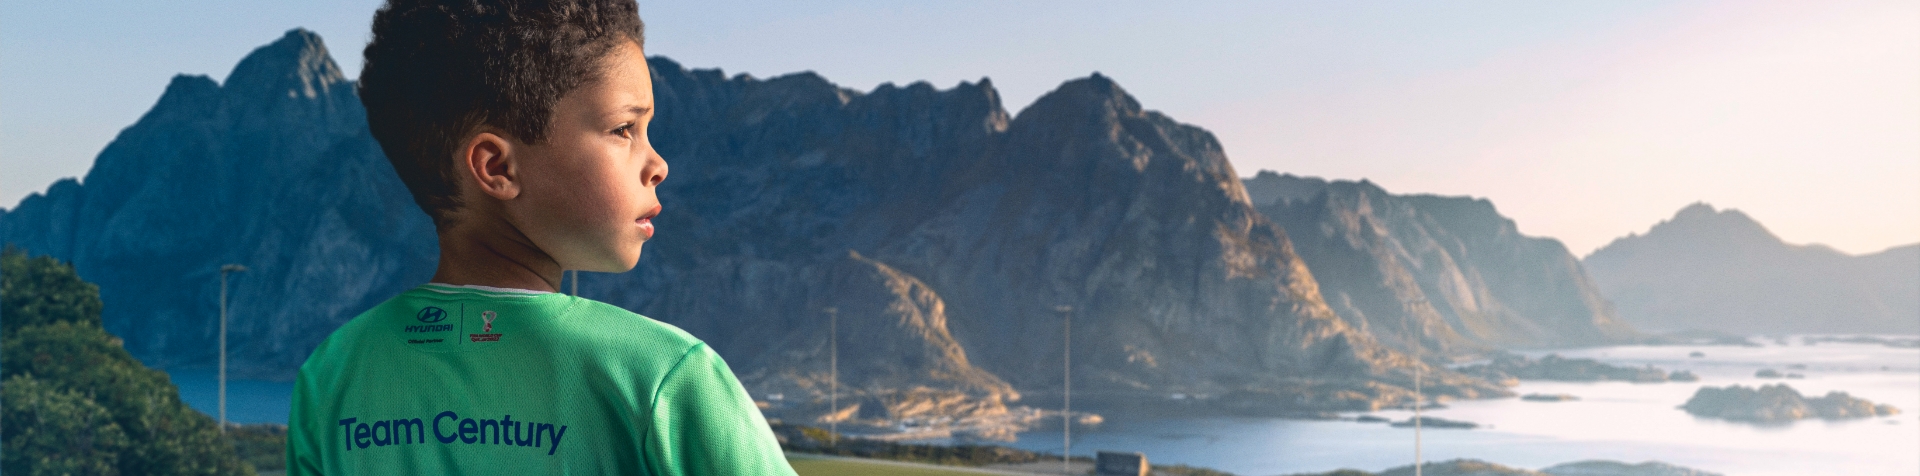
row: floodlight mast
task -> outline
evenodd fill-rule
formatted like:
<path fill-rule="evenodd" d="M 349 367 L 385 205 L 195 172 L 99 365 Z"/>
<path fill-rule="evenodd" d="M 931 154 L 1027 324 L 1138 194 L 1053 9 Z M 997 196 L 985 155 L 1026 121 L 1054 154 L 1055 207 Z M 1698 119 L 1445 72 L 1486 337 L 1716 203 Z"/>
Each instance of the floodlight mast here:
<path fill-rule="evenodd" d="M 827 307 L 823 309 L 830 317 L 830 340 L 829 344 L 830 356 L 830 412 L 829 416 L 830 430 L 829 434 L 831 444 L 837 446 L 837 425 L 839 418 L 837 403 L 837 387 L 838 383 L 837 368 L 837 307 Z"/>
<path fill-rule="evenodd" d="M 1074 307 L 1067 305 L 1058 305 L 1053 309 L 1062 315 L 1063 325 L 1063 405 L 1062 413 L 1063 421 L 1063 473 L 1071 474 L 1070 465 L 1072 415 L 1070 410 L 1071 394 L 1071 315 Z"/>
<path fill-rule="evenodd" d="M 224 435 L 228 423 L 227 416 L 227 364 L 228 356 L 227 345 L 228 323 L 228 274 L 247 271 L 247 267 L 237 264 L 226 264 L 219 269 L 221 282 L 220 301 L 220 329 L 219 342 L 218 397 L 219 431 Z"/>
<path fill-rule="evenodd" d="M 1413 402 L 1413 420 L 1415 449 L 1414 476 L 1422 476 L 1423 471 L 1422 440 L 1422 431 L 1423 423 L 1422 408 L 1424 401 L 1422 385 L 1422 368 L 1425 362 L 1421 357 L 1424 340 L 1424 324 L 1420 328 L 1420 332 L 1417 336 L 1406 329 L 1408 325 L 1407 321 L 1403 320 L 1403 334 L 1411 339 L 1410 346 L 1410 351 L 1413 355 L 1413 374 L 1415 398 Z"/>

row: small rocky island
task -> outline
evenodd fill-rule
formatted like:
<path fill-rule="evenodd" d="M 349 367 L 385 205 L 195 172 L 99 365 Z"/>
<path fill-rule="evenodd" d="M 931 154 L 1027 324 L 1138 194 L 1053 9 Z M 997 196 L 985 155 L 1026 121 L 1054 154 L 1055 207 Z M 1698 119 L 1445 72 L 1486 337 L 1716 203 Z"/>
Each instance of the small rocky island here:
<path fill-rule="evenodd" d="M 1719 474 L 1656 461 L 1631 464 L 1617 461 L 1593 460 L 1566 463 L 1537 470 L 1511 467 L 1475 459 L 1456 459 L 1444 461 L 1424 463 L 1421 467 L 1423 476 L 1720 476 Z M 1378 473 L 1349 469 L 1323 473 L 1299 474 L 1292 476 L 1411 476 L 1416 473 L 1411 465 L 1392 468 Z"/>
<path fill-rule="evenodd" d="M 1801 419 L 1816 418 L 1831 420 L 1865 418 L 1898 414 L 1899 410 L 1891 405 L 1879 404 L 1851 396 L 1844 392 L 1835 391 L 1818 398 L 1806 398 L 1796 390 L 1784 384 L 1773 384 L 1754 388 L 1737 385 L 1726 387 L 1703 387 L 1680 408 L 1693 415 L 1735 421 L 1771 424 L 1787 423 Z"/>
<path fill-rule="evenodd" d="M 1547 394 L 1533 393 L 1522 396 L 1521 400 L 1525 401 L 1544 402 L 1554 402 L 1573 401 L 1580 400 L 1577 396 L 1566 394 Z"/>
<path fill-rule="evenodd" d="M 1557 465 L 1542 469 L 1542 473 L 1552 476 L 1721 476 L 1718 474 L 1657 461 L 1650 461 L 1633 464 L 1604 460 L 1588 460 Z"/>
<path fill-rule="evenodd" d="M 1895 348 L 1920 348 L 1920 339 L 1914 338 L 1884 337 L 1876 336 L 1811 336 L 1803 339 L 1805 344 L 1811 346 L 1825 342 L 1834 343 L 1875 344 Z"/>
<path fill-rule="evenodd" d="M 1747 336 L 1724 332 L 1708 330 L 1687 330 L 1655 336 L 1648 343 L 1654 345 L 1724 346 L 1751 347 L 1760 347 L 1759 343 L 1754 342 Z"/>
<path fill-rule="evenodd" d="M 1423 416 L 1421 417 L 1413 418 L 1403 421 L 1390 423 L 1390 427 L 1403 428 L 1410 428 L 1414 427 L 1417 420 L 1422 428 L 1460 429 L 1473 429 L 1478 427 L 1479 425 L 1475 423 L 1463 421 L 1443 419 L 1434 417 Z"/>
<path fill-rule="evenodd" d="M 1470 365 L 1456 369 L 1461 373 L 1481 377 L 1490 381 L 1511 384 L 1516 380 L 1589 381 L 1623 381 L 1649 383 L 1698 380 L 1691 372 L 1680 371 L 1670 374 L 1664 370 L 1654 367 L 1625 367 L 1609 365 L 1592 359 L 1578 358 L 1565 358 L 1553 353 L 1536 360 L 1519 355 L 1507 354 L 1496 357 L 1488 363 Z"/>

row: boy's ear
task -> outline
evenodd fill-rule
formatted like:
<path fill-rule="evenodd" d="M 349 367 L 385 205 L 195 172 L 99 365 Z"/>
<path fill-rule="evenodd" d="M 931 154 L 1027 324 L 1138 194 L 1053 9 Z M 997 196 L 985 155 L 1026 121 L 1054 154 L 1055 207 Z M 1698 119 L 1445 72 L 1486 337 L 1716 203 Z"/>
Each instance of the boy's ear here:
<path fill-rule="evenodd" d="M 520 190 L 517 172 L 518 159 L 515 155 L 515 149 L 509 141 L 497 134 L 483 131 L 474 135 L 461 150 L 461 161 L 462 169 L 472 180 L 472 184 L 481 192 L 496 199 L 505 200 L 516 198 Z"/>

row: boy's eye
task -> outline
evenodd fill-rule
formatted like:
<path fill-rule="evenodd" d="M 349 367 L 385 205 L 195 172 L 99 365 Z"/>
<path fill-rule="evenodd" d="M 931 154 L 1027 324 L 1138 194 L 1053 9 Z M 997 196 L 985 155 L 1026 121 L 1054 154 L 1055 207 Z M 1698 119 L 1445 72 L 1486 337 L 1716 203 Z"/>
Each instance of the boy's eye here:
<path fill-rule="evenodd" d="M 613 133 L 622 137 L 631 139 L 634 125 L 630 124 L 625 124 L 613 130 Z"/>

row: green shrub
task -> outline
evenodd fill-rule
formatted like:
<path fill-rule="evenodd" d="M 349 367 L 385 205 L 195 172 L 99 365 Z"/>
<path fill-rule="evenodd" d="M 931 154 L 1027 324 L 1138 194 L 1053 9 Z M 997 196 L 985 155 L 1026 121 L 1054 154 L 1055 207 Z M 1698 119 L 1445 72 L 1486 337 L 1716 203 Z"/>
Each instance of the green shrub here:
<path fill-rule="evenodd" d="M 213 419 L 186 406 L 166 374 L 143 366 L 120 346 L 120 341 L 100 328 L 98 288 L 80 279 L 70 266 L 45 257 L 31 258 L 10 247 L 0 254 L 0 310 L 4 310 L 4 330 L 0 335 L 0 390 L 8 397 L 0 401 L 6 417 L 0 424 L 0 444 L 6 448 L 6 473 L 21 474 L 231 475 L 255 473 L 236 456 L 233 444 L 221 436 Z M 102 461 L 111 471 L 61 466 L 70 461 Z M 108 435 L 117 433 L 126 443 L 108 446 Z M 89 444 L 45 445 L 46 441 L 83 441 Z M 56 422 L 33 418 L 65 418 Z M 12 399 L 16 392 L 30 398 Z"/>
<path fill-rule="evenodd" d="M 0 456 L 0 472 L 18 475 L 109 475 L 121 474 L 117 469 L 118 455 L 127 449 L 128 440 L 107 410 L 78 392 L 60 389 L 25 375 L 17 375 L 0 383 L 0 401 L 4 401 L 4 412 L 0 416 L 7 429 L 3 452 Z"/>
<path fill-rule="evenodd" d="M 0 297 L 0 334 L 10 335 L 20 327 L 63 321 L 99 326 L 102 303 L 96 286 L 80 279 L 70 266 L 49 257 L 27 257 L 24 252 L 8 245 L 0 254 Z"/>

